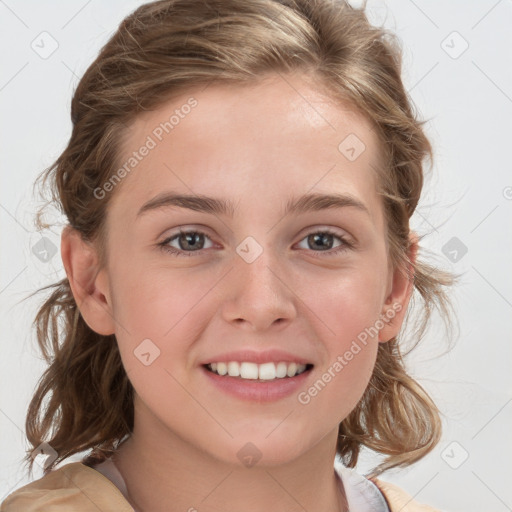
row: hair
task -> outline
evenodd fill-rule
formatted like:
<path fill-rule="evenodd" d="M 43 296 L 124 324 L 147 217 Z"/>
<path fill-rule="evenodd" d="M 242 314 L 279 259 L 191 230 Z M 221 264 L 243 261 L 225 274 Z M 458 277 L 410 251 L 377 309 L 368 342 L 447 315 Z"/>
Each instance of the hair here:
<path fill-rule="evenodd" d="M 56 206 L 85 241 L 96 244 L 101 262 L 105 262 L 105 222 L 110 196 L 98 199 L 94 191 L 112 177 L 122 160 L 121 146 L 127 127 L 141 112 L 154 109 L 180 93 L 212 82 L 235 85 L 252 84 L 270 74 L 298 73 L 311 78 L 332 97 L 348 103 L 372 123 L 382 147 L 383 169 L 379 171 L 378 185 L 385 209 L 390 261 L 414 282 L 413 302 L 420 299 L 422 316 L 408 337 L 417 343 L 423 336 L 434 308 L 447 320 L 450 306 L 445 287 L 453 283 L 452 275 L 418 259 L 408 258 L 411 247 L 409 221 L 417 206 L 424 181 L 423 168 L 425 158 L 432 160 L 432 149 L 401 80 L 402 53 L 399 41 L 391 32 L 370 24 L 365 13 L 366 3 L 360 10 L 341 0 L 162 0 L 142 5 L 125 18 L 78 83 L 71 104 L 72 133 L 66 148 L 54 163 L 39 175 L 37 182 L 51 191 L 51 197 L 37 215 L 38 227 L 49 227 L 41 221 L 41 213 L 50 203 Z M 53 289 L 35 317 L 38 343 L 48 366 L 38 383 L 26 416 L 26 435 L 33 448 L 46 441 L 58 454 L 45 468 L 45 473 L 73 454 L 88 451 L 83 463 L 98 463 L 113 453 L 121 441 L 132 432 L 134 418 L 133 397 L 135 393 L 124 369 L 114 335 L 103 336 L 87 327 L 73 296 L 67 277 L 36 292 Z M 442 427 L 439 410 L 423 387 L 406 372 L 401 335 L 379 345 L 376 362 L 370 381 L 356 408 L 340 423 L 336 450 L 346 467 L 356 466 L 362 445 L 386 456 L 373 475 L 394 467 L 410 465 L 429 453 L 440 440 Z M 32 472 L 32 449 L 24 457 Z"/>

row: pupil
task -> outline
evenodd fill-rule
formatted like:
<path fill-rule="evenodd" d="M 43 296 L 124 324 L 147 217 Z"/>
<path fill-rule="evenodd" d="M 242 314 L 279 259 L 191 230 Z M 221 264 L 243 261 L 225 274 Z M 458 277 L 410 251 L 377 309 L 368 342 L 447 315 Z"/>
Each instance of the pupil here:
<path fill-rule="evenodd" d="M 309 236 L 309 242 L 315 244 L 323 240 L 325 244 L 325 237 L 331 237 L 333 236 L 327 233 L 322 233 L 320 234 L 314 234 Z M 332 239 L 330 239 L 330 244 L 328 241 L 327 246 L 327 248 L 325 245 L 321 246 L 320 247 L 321 250 L 328 250 L 333 247 L 332 246 Z"/>
<path fill-rule="evenodd" d="M 194 246 L 194 241 L 196 237 L 200 237 L 202 236 L 198 233 L 186 233 L 181 236 L 181 240 L 179 241 L 185 241 L 185 249 L 187 245 L 192 249 L 197 248 L 197 246 L 201 244 L 198 241 Z M 192 245 L 191 242 L 191 238 L 192 240 Z"/>

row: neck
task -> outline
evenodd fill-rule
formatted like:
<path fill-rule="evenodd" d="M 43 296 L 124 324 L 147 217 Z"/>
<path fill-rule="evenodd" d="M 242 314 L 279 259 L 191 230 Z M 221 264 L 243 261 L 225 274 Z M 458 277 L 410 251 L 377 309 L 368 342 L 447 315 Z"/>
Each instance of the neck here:
<path fill-rule="evenodd" d="M 135 422 L 132 435 L 119 447 L 114 456 L 114 460 L 126 483 L 131 504 L 137 511 L 168 512 L 188 511 L 215 512 L 223 510 L 236 510 L 251 512 L 286 510 L 292 512 L 303 512 L 307 510 L 321 510 L 327 512 L 344 512 L 348 510 L 342 486 L 334 471 L 334 460 L 337 431 L 329 433 L 310 450 L 294 460 L 278 465 L 245 467 L 228 464 L 196 448 L 177 436 L 155 419 L 145 417 L 142 421 L 135 413 Z"/>

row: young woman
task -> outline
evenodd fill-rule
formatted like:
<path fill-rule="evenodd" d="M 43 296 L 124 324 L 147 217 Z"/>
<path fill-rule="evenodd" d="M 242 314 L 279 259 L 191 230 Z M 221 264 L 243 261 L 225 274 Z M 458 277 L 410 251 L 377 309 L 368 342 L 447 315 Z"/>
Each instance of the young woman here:
<path fill-rule="evenodd" d="M 35 454 L 48 454 L 45 476 L 12 493 L 2 504 L 1 511 L 218 511 L 305 510 L 374 512 L 427 510 L 404 491 L 376 477 L 385 469 L 412 464 L 430 452 L 441 437 L 438 410 L 423 388 L 406 373 L 401 356 L 401 329 L 413 293 L 424 301 L 425 325 L 432 306 L 447 306 L 443 288 L 451 277 L 419 260 L 419 239 L 408 227 L 423 186 L 423 161 L 432 150 L 413 112 L 400 78 L 400 53 L 390 34 L 369 24 L 363 10 L 332 0 L 161 1 L 143 5 L 127 17 L 79 82 L 72 104 L 73 133 L 66 150 L 44 175 L 69 222 L 62 234 L 62 256 L 67 278 L 59 282 L 37 316 L 39 342 L 50 364 L 29 407 L 25 431 L 33 447 L 26 459 L 32 465 Z M 362 445 L 387 456 L 367 478 L 354 471 Z M 56 466 L 79 452 L 88 452 L 82 461 Z"/>

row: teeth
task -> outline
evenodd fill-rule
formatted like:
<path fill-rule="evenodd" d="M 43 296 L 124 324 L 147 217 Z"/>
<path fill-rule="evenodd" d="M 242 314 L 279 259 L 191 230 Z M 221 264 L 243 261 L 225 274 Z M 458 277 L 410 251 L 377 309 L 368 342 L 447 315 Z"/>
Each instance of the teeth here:
<path fill-rule="evenodd" d="M 287 364 L 284 362 L 280 362 L 277 364 L 276 371 L 276 377 L 281 378 L 283 378 L 287 376 Z"/>
<path fill-rule="evenodd" d="M 245 379 L 258 379 L 258 365 L 254 363 L 246 362 L 242 362 L 240 366 L 240 371 L 239 375 L 235 375 L 241 377 Z"/>
<path fill-rule="evenodd" d="M 227 367 L 226 363 L 222 362 L 220 362 L 216 364 L 216 371 L 219 375 L 223 375 L 222 376 L 227 374 Z M 213 371 L 213 368 L 212 369 Z"/>
<path fill-rule="evenodd" d="M 282 362 L 274 363 L 272 362 L 260 364 L 249 362 L 244 362 L 231 361 L 227 362 L 221 362 L 209 363 L 208 368 L 213 372 L 222 376 L 227 375 L 244 379 L 257 380 L 272 380 L 276 378 L 294 377 L 304 372 L 306 368 L 305 364 L 290 363 Z"/>
<path fill-rule="evenodd" d="M 297 370 L 297 365 L 296 363 L 292 363 L 288 365 L 287 372 L 287 376 L 290 377 L 294 376 L 296 374 Z"/>
<path fill-rule="evenodd" d="M 228 362 L 227 365 L 227 372 L 229 376 L 231 376 L 236 377 L 240 375 L 240 371 L 239 364 L 238 362 Z"/>
<path fill-rule="evenodd" d="M 276 368 L 274 363 L 270 362 L 271 363 L 267 363 L 259 365 L 259 369 L 258 374 L 259 374 L 259 378 L 263 380 L 271 380 L 276 378 Z"/>

